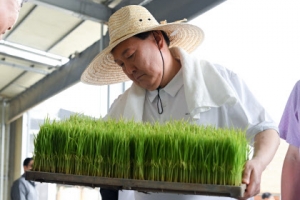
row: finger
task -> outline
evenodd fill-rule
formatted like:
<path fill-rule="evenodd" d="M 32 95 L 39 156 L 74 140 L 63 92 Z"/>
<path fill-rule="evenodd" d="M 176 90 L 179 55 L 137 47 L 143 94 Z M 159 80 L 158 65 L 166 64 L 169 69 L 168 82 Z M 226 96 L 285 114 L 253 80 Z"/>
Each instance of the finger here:
<path fill-rule="evenodd" d="M 242 181 L 242 183 L 246 184 L 246 187 L 245 192 L 242 199 L 242 200 L 252 197 L 250 196 L 251 194 L 252 188 L 253 186 L 252 187 L 253 184 L 251 180 L 251 176 L 253 175 L 252 172 L 253 172 L 252 168 L 248 167 L 247 163 L 246 162 L 245 168 L 243 172 Z"/>
<path fill-rule="evenodd" d="M 252 171 L 248 166 L 247 168 L 247 163 L 243 172 L 242 179 L 242 183 L 247 184 L 247 186 L 250 182 L 251 171 Z"/>
<path fill-rule="evenodd" d="M 252 174 L 251 172 L 250 180 L 250 184 L 247 185 L 246 192 L 244 193 L 244 197 L 247 198 L 249 198 L 259 193 L 260 191 L 260 178 L 259 180 L 257 176 L 256 178 L 256 174 L 253 172 Z"/>

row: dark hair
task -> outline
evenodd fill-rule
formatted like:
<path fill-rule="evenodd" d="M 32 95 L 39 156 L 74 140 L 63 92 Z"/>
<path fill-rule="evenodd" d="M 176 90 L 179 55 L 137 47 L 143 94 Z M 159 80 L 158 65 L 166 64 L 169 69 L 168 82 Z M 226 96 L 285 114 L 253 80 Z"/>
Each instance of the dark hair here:
<path fill-rule="evenodd" d="M 136 35 L 134 35 L 134 36 L 139 38 L 143 40 L 147 38 L 148 36 L 149 38 L 149 36 L 152 32 L 153 31 L 149 31 L 147 32 L 143 32 Z M 164 38 L 168 46 L 170 45 L 170 40 L 166 33 L 163 31 L 161 31 Z"/>
<path fill-rule="evenodd" d="M 28 166 L 31 160 L 33 160 L 33 158 L 31 157 L 26 158 L 23 162 L 23 166 Z"/>
<path fill-rule="evenodd" d="M 268 192 L 262 194 L 262 199 L 269 198 L 273 195 L 272 194 Z"/>

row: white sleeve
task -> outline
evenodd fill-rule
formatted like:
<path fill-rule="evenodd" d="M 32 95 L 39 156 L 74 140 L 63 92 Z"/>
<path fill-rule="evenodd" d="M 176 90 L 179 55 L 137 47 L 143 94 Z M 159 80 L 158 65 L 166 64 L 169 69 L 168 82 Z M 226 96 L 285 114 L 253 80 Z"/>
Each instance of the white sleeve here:
<path fill-rule="evenodd" d="M 229 109 L 229 114 L 232 122 L 238 125 L 241 123 L 247 123 L 247 138 L 251 140 L 253 144 L 255 134 L 268 129 L 273 129 L 279 132 L 277 123 L 274 122 L 265 109 L 258 101 L 254 96 L 245 83 L 238 75 L 231 71 L 219 65 L 215 65 L 216 68 L 236 93 L 238 98 L 238 103 L 230 108 Z"/>

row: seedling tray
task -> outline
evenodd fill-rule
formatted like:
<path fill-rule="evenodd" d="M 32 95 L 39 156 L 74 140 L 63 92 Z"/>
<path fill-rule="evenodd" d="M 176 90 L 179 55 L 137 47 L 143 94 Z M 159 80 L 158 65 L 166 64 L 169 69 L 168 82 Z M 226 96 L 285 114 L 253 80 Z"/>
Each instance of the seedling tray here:
<path fill-rule="evenodd" d="M 26 180 L 30 180 L 40 182 L 54 183 L 59 184 L 74 185 L 94 187 L 99 187 L 115 189 L 122 190 L 132 190 L 148 192 L 161 192 L 183 194 L 207 195 L 216 196 L 220 196 L 236 198 L 243 196 L 246 186 L 243 184 L 240 186 L 212 185 L 208 184 L 193 184 L 189 183 L 167 182 L 160 181 L 138 180 L 130 179 L 110 178 L 91 176 L 74 175 L 58 173 L 39 172 L 31 171 L 27 171 L 25 175 Z"/>

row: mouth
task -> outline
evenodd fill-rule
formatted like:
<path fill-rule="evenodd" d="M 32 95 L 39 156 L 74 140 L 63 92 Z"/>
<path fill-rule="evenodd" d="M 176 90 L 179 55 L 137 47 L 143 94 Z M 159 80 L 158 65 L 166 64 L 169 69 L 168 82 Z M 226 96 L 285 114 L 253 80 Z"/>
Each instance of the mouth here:
<path fill-rule="evenodd" d="M 137 76 L 134 78 L 138 81 L 141 80 L 139 79 L 145 75 L 146 74 L 142 74 Z"/>

